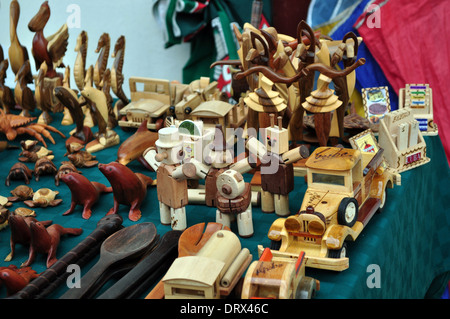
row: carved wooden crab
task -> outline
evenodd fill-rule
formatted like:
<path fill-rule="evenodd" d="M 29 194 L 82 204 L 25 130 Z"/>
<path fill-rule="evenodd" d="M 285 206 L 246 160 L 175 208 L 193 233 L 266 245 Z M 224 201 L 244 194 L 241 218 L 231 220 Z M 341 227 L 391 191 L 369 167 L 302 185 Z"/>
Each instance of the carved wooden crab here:
<path fill-rule="evenodd" d="M 14 140 L 18 135 L 27 134 L 34 137 L 46 147 L 47 147 L 44 137 L 48 138 L 55 145 L 55 141 L 50 132 L 50 131 L 58 134 L 65 139 L 67 137 L 61 132 L 52 126 L 44 124 L 30 123 L 37 118 L 35 117 L 28 117 L 12 114 L 6 114 L 3 109 L 0 109 L 0 132 L 4 133 L 9 141 Z"/>
<path fill-rule="evenodd" d="M 15 180 L 19 180 L 21 179 L 25 180 L 25 183 L 28 184 L 30 183 L 30 179 L 32 176 L 33 171 L 28 168 L 25 164 L 19 162 L 19 163 L 14 164 L 11 168 L 8 175 L 7 176 L 5 183 L 6 186 L 10 186 L 10 181 L 11 179 Z"/>
<path fill-rule="evenodd" d="M 62 201 L 62 199 L 55 199 L 56 197 L 59 193 L 59 191 L 54 191 L 48 188 L 42 188 L 40 189 L 34 193 L 32 200 L 27 200 L 23 202 L 28 206 L 32 208 L 37 207 L 42 207 L 55 206 L 59 205 Z"/>
<path fill-rule="evenodd" d="M 35 180 L 39 181 L 41 175 L 47 174 L 48 175 L 56 175 L 58 169 L 55 165 L 48 157 L 44 156 L 36 161 L 34 170 Z"/>

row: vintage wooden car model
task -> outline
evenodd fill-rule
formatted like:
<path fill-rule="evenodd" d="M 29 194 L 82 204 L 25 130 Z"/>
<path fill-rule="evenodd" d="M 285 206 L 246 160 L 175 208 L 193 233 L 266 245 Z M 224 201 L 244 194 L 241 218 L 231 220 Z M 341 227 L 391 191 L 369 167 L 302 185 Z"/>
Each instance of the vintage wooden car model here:
<path fill-rule="evenodd" d="M 314 297 L 316 292 L 320 289 L 320 283 L 319 281 L 305 275 L 305 253 L 301 252 L 296 260 L 275 260 L 269 248 L 265 248 L 258 261 L 255 261 L 250 265 L 244 278 L 241 297 L 243 299 L 309 299 Z"/>
<path fill-rule="evenodd" d="M 299 212 L 286 218 L 278 218 L 270 227 L 268 236 L 272 243 L 272 254 L 277 257 L 297 258 L 300 252 L 304 251 L 306 255 L 306 266 L 309 267 L 341 271 L 349 268 L 349 261 L 346 255 L 346 241 L 354 241 L 375 213 L 384 207 L 386 198 L 386 187 L 392 188 L 394 184 L 393 175 L 385 168 L 382 148 L 376 153 L 363 152 L 359 150 L 334 147 L 319 147 L 310 156 L 306 162 L 308 187 Z M 259 252 L 263 249 L 260 245 Z"/>
<path fill-rule="evenodd" d="M 167 80 L 138 77 L 130 77 L 129 81 L 131 97 L 131 102 L 119 111 L 119 126 L 126 127 L 137 128 L 145 120 L 147 120 L 147 128 L 156 131 L 163 127 L 165 117 L 169 112 L 169 108 L 183 98 L 183 92 L 187 89 L 188 85 L 174 84 Z M 137 84 L 143 85 L 143 90 L 138 90 Z"/>

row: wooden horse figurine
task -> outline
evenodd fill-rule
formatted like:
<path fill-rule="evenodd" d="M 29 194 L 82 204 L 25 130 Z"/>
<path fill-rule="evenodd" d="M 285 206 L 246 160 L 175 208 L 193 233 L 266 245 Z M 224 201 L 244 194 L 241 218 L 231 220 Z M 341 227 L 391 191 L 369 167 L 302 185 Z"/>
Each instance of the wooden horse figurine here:
<path fill-rule="evenodd" d="M 16 75 L 24 64 L 29 58 L 28 52 L 25 46 L 21 45 L 17 35 L 17 27 L 20 14 L 20 6 L 17 0 L 12 0 L 10 4 L 10 40 L 11 44 L 8 53 L 12 71 Z M 32 83 L 33 81 L 32 75 L 30 70 L 26 78 L 27 83 Z"/>
<path fill-rule="evenodd" d="M 78 52 L 77 55 L 74 66 L 73 73 L 74 78 L 76 85 L 81 92 L 84 89 L 86 73 L 86 61 L 88 45 L 88 36 L 86 31 L 82 31 L 78 36 L 76 41 L 75 52 Z"/>
<path fill-rule="evenodd" d="M 46 77 L 51 78 L 60 77 L 62 81 L 62 75 L 56 72 L 55 68 L 62 66 L 62 60 L 67 49 L 69 34 L 67 24 L 65 24 L 54 34 L 46 38 L 43 31 L 50 17 L 50 9 L 47 1 L 42 3 L 42 4 L 38 12 L 30 21 L 28 25 L 29 30 L 35 33 L 33 40 L 32 53 L 34 57 L 36 65 L 36 70 L 38 70 L 44 61 L 47 63 L 48 68 Z"/>
<path fill-rule="evenodd" d="M 111 56 L 114 60 L 113 65 L 111 69 L 111 87 L 113 92 L 120 100 L 115 104 L 114 109 L 116 116 L 119 114 L 120 109 L 127 105 L 129 101 L 128 97 L 124 93 L 122 86 L 124 82 L 124 77 L 122 72 L 124 60 L 125 50 L 125 38 L 122 34 L 117 40 L 114 47 L 114 50 Z"/>
<path fill-rule="evenodd" d="M 99 39 L 97 47 L 94 53 L 99 53 L 98 58 L 94 67 L 93 72 L 93 80 L 95 85 L 98 89 L 102 89 L 101 84 L 103 78 L 103 74 L 106 69 L 109 56 L 110 46 L 110 37 L 108 33 L 103 33 Z"/>
<path fill-rule="evenodd" d="M 27 77 L 31 69 L 29 60 L 27 60 L 16 75 L 15 82 L 16 80 L 16 84 L 14 92 L 15 98 L 16 103 L 20 106 L 22 110 L 20 115 L 29 117 L 31 116 L 30 112 L 34 111 L 36 107 L 36 103 L 34 95 L 32 91 L 28 86 Z"/>

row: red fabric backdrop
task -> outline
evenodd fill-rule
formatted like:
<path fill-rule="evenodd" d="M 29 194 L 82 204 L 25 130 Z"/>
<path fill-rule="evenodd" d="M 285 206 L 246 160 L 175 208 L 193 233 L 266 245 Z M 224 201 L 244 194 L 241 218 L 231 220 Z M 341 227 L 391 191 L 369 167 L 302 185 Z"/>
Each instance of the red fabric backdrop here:
<path fill-rule="evenodd" d="M 374 1 L 380 4 L 379 16 L 369 16 L 365 14 L 356 22 L 355 26 L 372 54 L 379 64 L 388 80 L 397 93 L 408 83 L 428 83 L 433 90 L 433 104 L 434 120 L 438 127 L 439 133 L 446 152 L 447 158 L 450 162 L 450 102 L 448 77 L 450 73 L 450 53 L 449 46 L 450 24 L 447 17 L 450 12 L 450 1 L 434 0 L 411 1 L 407 0 Z"/>

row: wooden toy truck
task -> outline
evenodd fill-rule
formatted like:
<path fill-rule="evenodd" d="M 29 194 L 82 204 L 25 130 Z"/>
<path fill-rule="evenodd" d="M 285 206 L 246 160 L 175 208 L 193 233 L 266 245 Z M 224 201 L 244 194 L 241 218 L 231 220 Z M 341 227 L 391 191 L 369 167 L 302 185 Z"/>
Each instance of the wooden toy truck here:
<path fill-rule="evenodd" d="M 299 212 L 287 218 L 278 218 L 270 227 L 268 236 L 272 243 L 272 252 L 275 257 L 298 258 L 300 252 L 304 251 L 306 255 L 306 266 L 309 267 L 341 271 L 349 268 L 349 261 L 346 255 L 346 241 L 354 241 L 375 213 L 384 207 L 386 198 L 386 187 L 392 188 L 394 184 L 393 175 L 383 167 L 383 150 L 381 149 L 376 153 L 370 153 L 352 149 L 332 147 L 319 147 L 310 156 L 306 162 L 308 187 Z M 258 246 L 259 252 L 264 248 Z"/>
<path fill-rule="evenodd" d="M 275 260 L 269 248 L 265 248 L 258 261 L 255 261 L 250 265 L 244 278 L 241 297 L 243 299 L 309 299 L 314 297 L 316 292 L 320 289 L 320 285 L 319 281 L 305 275 L 305 255 L 302 251 L 296 260 Z"/>

